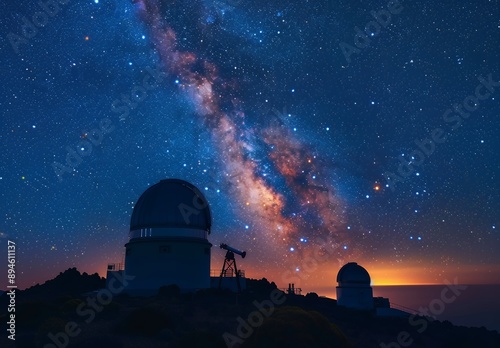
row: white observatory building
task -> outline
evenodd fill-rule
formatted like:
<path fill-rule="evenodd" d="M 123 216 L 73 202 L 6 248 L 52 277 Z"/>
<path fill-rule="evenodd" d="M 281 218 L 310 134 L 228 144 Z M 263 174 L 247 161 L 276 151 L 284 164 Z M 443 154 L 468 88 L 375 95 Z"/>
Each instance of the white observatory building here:
<path fill-rule="evenodd" d="M 337 305 L 355 309 L 366 310 L 370 310 L 374 308 L 373 297 L 373 293 L 371 285 L 371 280 L 369 274 L 366 269 L 354 262 L 349 262 L 340 269 L 337 276 L 338 285 L 336 289 L 337 297 Z"/>
<path fill-rule="evenodd" d="M 189 292 L 204 288 L 210 288 L 211 281 L 210 276 L 211 243 L 206 239 L 211 231 L 211 215 L 208 203 L 201 191 L 191 184 L 185 181 L 177 179 L 163 180 L 147 189 L 135 204 L 131 218 L 129 240 L 125 245 L 126 250 L 124 270 L 114 264 L 108 265 L 107 280 L 111 279 L 114 272 L 123 272 L 128 276 L 136 277 L 126 285 L 125 292 L 134 295 L 148 295 L 157 294 L 160 287 L 174 284 L 178 285 L 183 292 Z"/>

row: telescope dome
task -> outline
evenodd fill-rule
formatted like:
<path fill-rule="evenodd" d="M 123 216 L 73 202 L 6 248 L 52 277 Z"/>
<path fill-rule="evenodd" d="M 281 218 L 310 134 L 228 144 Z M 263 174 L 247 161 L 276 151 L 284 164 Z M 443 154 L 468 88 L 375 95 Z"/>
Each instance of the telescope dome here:
<path fill-rule="evenodd" d="M 349 262 L 342 267 L 339 271 L 337 277 L 337 282 L 340 284 L 357 284 L 370 285 L 371 281 L 369 274 L 366 269 L 359 265 L 355 262 Z"/>
<path fill-rule="evenodd" d="M 208 202 L 200 190 L 190 183 L 179 179 L 165 179 L 147 189 L 140 197 L 136 203 L 131 217 L 130 230 L 136 230 L 152 228 L 181 228 L 203 230 L 210 233 L 211 223 L 211 215 Z"/>

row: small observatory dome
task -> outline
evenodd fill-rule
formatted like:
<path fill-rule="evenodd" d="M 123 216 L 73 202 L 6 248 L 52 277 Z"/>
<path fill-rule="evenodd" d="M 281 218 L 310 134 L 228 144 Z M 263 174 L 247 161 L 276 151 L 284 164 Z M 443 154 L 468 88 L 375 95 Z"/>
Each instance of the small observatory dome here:
<path fill-rule="evenodd" d="M 368 310 L 373 309 L 373 293 L 371 285 L 371 280 L 369 274 L 366 269 L 354 262 L 349 262 L 340 269 L 337 276 L 338 287 L 336 288 L 337 292 L 337 305 L 355 309 Z"/>
<path fill-rule="evenodd" d="M 165 179 L 147 189 L 140 197 L 135 205 L 131 218 L 130 230 L 135 230 L 147 228 L 181 228 L 198 229 L 206 231 L 210 234 L 211 222 L 211 215 L 208 203 L 201 191 L 193 185 L 183 180 L 177 179 Z"/>
<path fill-rule="evenodd" d="M 348 284 L 371 285 L 371 280 L 369 274 L 366 269 L 359 265 L 355 262 L 349 262 L 340 269 L 337 276 L 337 281 L 339 284 Z"/>

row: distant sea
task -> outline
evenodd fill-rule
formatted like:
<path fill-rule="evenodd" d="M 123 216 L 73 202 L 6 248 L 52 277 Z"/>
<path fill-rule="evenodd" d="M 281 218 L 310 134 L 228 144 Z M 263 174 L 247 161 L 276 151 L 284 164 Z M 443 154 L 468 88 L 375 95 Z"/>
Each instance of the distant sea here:
<path fill-rule="evenodd" d="M 447 320 L 456 325 L 472 327 L 479 327 L 483 326 L 491 330 L 497 330 L 500 334 L 500 285 L 469 285 L 454 301 L 445 305 L 443 313 L 434 317 L 442 321 Z M 373 286 L 374 297 L 384 297 L 388 298 L 395 308 L 403 309 L 396 306 L 401 306 L 409 308 L 418 312 L 420 307 L 429 307 L 430 303 L 435 299 L 439 299 L 444 285 L 414 285 L 410 286 Z M 335 289 L 329 289 L 325 291 L 318 290 L 318 295 L 332 298 L 336 298 Z M 446 295 L 451 297 L 451 293 Z"/>

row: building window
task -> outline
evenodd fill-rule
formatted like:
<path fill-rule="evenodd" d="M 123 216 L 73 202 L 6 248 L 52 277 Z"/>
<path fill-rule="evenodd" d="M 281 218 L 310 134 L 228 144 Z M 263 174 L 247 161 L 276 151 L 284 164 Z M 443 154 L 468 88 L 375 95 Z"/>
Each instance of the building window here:
<path fill-rule="evenodd" d="M 171 251 L 171 247 L 168 245 L 164 245 L 166 246 L 160 246 L 159 248 L 159 252 L 162 253 L 170 253 Z"/>

